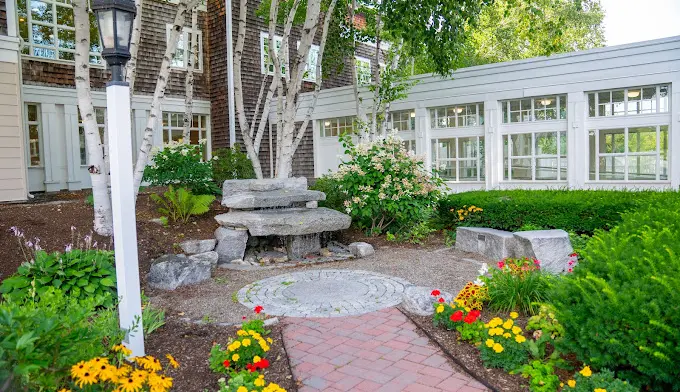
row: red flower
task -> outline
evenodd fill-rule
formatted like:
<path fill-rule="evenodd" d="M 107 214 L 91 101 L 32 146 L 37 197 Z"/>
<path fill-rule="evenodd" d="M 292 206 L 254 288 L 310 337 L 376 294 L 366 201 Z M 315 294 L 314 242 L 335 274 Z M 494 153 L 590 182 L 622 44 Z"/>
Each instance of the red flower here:
<path fill-rule="evenodd" d="M 230 367 L 230 363 L 229 360 L 225 360 L 223 363 L 223 364 L 225 368 L 229 368 Z"/>
<path fill-rule="evenodd" d="M 570 254 L 570 257 L 576 257 L 579 255 L 577 253 L 574 253 Z"/>
<path fill-rule="evenodd" d="M 246 316 L 242 316 L 242 319 L 245 320 L 246 320 Z"/>
<path fill-rule="evenodd" d="M 454 322 L 458 322 L 462 320 L 463 318 L 463 312 L 459 310 L 455 312 L 450 316 L 450 320 Z"/>
<path fill-rule="evenodd" d="M 569 268 L 568 271 L 569 273 L 573 272 L 573 268 Z"/>
<path fill-rule="evenodd" d="M 471 310 L 464 319 L 463 321 L 468 324 L 471 324 L 477 320 L 481 313 L 479 310 Z"/>
<path fill-rule="evenodd" d="M 258 362 L 254 364 L 256 368 L 264 369 L 268 368 L 270 364 L 269 361 L 265 358 L 266 359 L 262 359 Z"/>
<path fill-rule="evenodd" d="M 434 289 L 431 293 L 432 296 L 439 296 L 441 294 L 440 291 L 435 289 L 435 291 Z"/>
<path fill-rule="evenodd" d="M 250 364 L 250 363 L 246 365 L 247 370 L 249 370 L 249 372 L 254 372 L 258 369 L 257 368 L 255 364 Z"/>
<path fill-rule="evenodd" d="M 439 303 L 444 303 L 445 301 L 446 300 L 442 297 L 441 296 L 438 300 Z"/>
<path fill-rule="evenodd" d="M 497 263 L 498 268 L 503 269 L 505 265 L 505 261 L 503 260 L 502 260 Z"/>
<path fill-rule="evenodd" d="M 258 314 L 262 312 L 263 311 L 263 307 L 259 305 L 258 305 L 254 308 L 254 312 Z"/>

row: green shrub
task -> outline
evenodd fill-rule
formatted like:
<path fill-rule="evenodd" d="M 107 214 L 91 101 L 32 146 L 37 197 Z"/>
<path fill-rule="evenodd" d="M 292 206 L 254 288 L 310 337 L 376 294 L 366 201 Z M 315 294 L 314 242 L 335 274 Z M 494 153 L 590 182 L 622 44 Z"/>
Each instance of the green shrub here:
<path fill-rule="evenodd" d="M 330 175 L 324 175 L 316 180 L 309 188 L 311 190 L 315 190 L 323 192 L 326 194 L 326 201 L 319 201 L 319 206 L 328 208 L 343 212 L 345 212 L 344 200 L 348 197 L 341 191 L 339 181 L 334 178 Z"/>
<path fill-rule="evenodd" d="M 204 155 L 205 143 L 194 145 L 173 142 L 164 146 L 162 150 L 153 153 L 152 163 L 144 170 L 144 180 L 153 186 L 164 186 L 173 185 L 179 187 L 187 188 L 197 195 L 220 194 L 222 190 L 213 181 L 212 163 L 204 161 Z"/>
<path fill-rule="evenodd" d="M 216 198 L 212 195 L 195 195 L 184 188 L 179 188 L 175 190 L 171 185 L 168 190 L 164 192 L 163 197 L 152 193 L 151 198 L 159 207 L 159 212 L 165 216 L 176 222 L 187 223 L 192 216 L 200 215 L 209 211 L 209 207 Z"/>
<path fill-rule="evenodd" d="M 0 286 L 0 292 L 14 301 L 18 302 L 35 297 L 39 297 L 52 287 L 60 290 L 66 295 L 79 299 L 83 299 L 91 297 L 106 297 L 104 305 L 108 307 L 112 306 L 116 297 L 116 275 L 113 252 L 94 249 L 85 250 L 73 249 L 62 253 L 58 252 L 48 253 L 42 250 L 35 250 L 34 261 L 23 263 L 18 269 L 16 274 L 4 280 Z"/>
<path fill-rule="evenodd" d="M 498 262 L 498 268 L 492 268 L 490 277 L 481 277 L 488 287 L 488 306 L 491 310 L 503 312 L 517 311 L 531 315 L 535 314 L 538 309 L 540 303 L 547 301 L 552 282 L 556 279 L 553 275 L 543 272 L 534 265 L 535 260 L 526 258 L 516 259 L 508 258 Z"/>
<path fill-rule="evenodd" d="M 346 135 L 340 138 L 351 160 L 341 164 L 337 172 L 332 175 L 338 182 L 338 187 L 346 196 L 344 203 L 345 210 L 359 227 L 374 235 L 380 234 L 394 227 L 398 229 L 411 226 L 426 219 L 434 210 L 441 195 L 442 179 L 429 174 L 425 169 L 422 159 L 406 151 L 400 138 L 392 134 L 385 138 L 373 142 L 354 145 L 350 136 Z"/>
<path fill-rule="evenodd" d="M 56 391 L 67 383 L 71 366 L 76 363 L 106 353 L 110 347 L 124 337 L 124 333 L 119 330 L 117 315 L 114 309 L 101 310 L 102 300 L 93 298 L 79 299 L 66 296 L 60 291 L 49 288 L 40 295 L 40 300 L 16 301 L 10 298 L 0 304 L 0 380 L 9 380 L 9 390 L 44 391 Z"/>
<path fill-rule="evenodd" d="M 582 371 L 575 374 L 574 379 L 569 381 L 575 386 L 572 387 L 569 383 L 561 390 L 564 392 L 599 392 L 603 391 L 612 392 L 637 392 L 640 390 L 627 382 L 616 378 L 614 373 L 608 370 L 603 370 L 597 373 L 591 373 Z M 584 374 L 590 374 L 589 376 L 585 376 Z"/>
<path fill-rule="evenodd" d="M 524 365 L 519 369 L 519 373 L 525 378 L 529 378 L 530 382 L 529 388 L 531 392 L 553 392 L 559 390 L 560 381 L 558 376 L 554 374 L 554 368 L 552 364 L 548 363 L 544 363 L 538 360 L 534 360 L 529 364 Z"/>
<path fill-rule="evenodd" d="M 500 230 L 519 231 L 523 226 L 561 229 L 579 234 L 591 235 L 598 229 L 609 230 L 619 223 L 624 212 L 643 207 L 657 200 L 680 199 L 679 192 L 581 190 L 505 190 L 503 191 L 479 191 L 451 194 L 441 200 L 437 222 L 441 227 L 450 228 L 457 226 L 459 218 L 457 212 L 464 205 L 481 207 L 484 211 L 469 217 L 459 225 L 495 228 Z"/>
<path fill-rule="evenodd" d="M 559 280 L 555 287 L 552 300 L 557 318 L 564 327 L 563 351 L 575 353 L 580 360 L 599 368 L 608 368 L 637 385 L 648 386 L 653 390 L 680 390 L 680 368 L 676 365 L 680 355 L 680 266 L 680 201 L 676 198 L 669 198 L 665 203 L 657 203 L 643 209 L 625 214 L 621 223 L 609 232 L 599 231 L 590 241 L 573 273 Z"/>
<path fill-rule="evenodd" d="M 219 188 L 225 180 L 238 179 L 252 179 L 256 178 L 255 172 L 253 168 L 252 163 L 247 154 L 241 151 L 239 146 L 235 145 L 231 148 L 226 148 L 218 149 L 213 152 L 212 168 L 213 174 L 213 178 Z"/>

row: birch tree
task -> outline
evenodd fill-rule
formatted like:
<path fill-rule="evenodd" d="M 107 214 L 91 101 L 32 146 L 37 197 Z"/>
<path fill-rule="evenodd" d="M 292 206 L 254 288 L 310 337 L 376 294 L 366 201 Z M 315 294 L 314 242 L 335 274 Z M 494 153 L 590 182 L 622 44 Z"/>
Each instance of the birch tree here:
<path fill-rule="evenodd" d="M 130 44 L 130 53 L 131 57 L 126 65 L 126 72 L 125 76 L 130 88 L 130 94 L 133 95 L 136 76 L 136 70 L 138 53 L 141 37 L 142 20 L 143 0 L 135 0 L 136 15 L 133 21 L 132 32 Z"/>
<path fill-rule="evenodd" d="M 291 177 L 293 156 L 303 138 L 318 98 L 322 82 L 321 65 L 331 19 L 338 0 L 331 0 L 323 13 L 321 0 L 307 0 L 306 5 L 301 9 L 301 0 L 280 1 L 272 0 L 269 5 L 268 28 L 268 49 L 267 56 L 273 69 L 273 76 L 264 75 L 260 87 L 253 116 L 248 120 L 245 109 L 242 79 L 242 61 L 247 23 L 248 0 L 240 0 L 238 32 L 234 55 L 234 84 L 236 113 L 243 141 L 257 177 L 263 177 L 259 154 L 260 147 L 273 99 L 276 99 L 277 121 L 277 143 L 275 175 L 282 178 Z M 310 49 L 322 20 L 323 22 L 315 75 L 315 87 L 310 104 L 301 125 L 297 128 L 295 120 L 301 104 L 300 96 L 303 81 L 307 68 Z M 304 22 L 301 28 L 301 35 L 295 58 L 288 62 L 289 42 L 294 22 L 300 15 L 304 15 Z M 280 48 L 277 50 L 275 34 L 281 12 L 285 14 Z"/>
<path fill-rule="evenodd" d="M 183 119 L 183 139 L 185 143 L 190 143 L 190 129 L 192 124 L 193 112 L 194 69 L 198 63 L 198 38 L 196 33 L 198 30 L 198 13 L 196 8 L 193 8 L 191 14 L 192 16 L 191 23 L 190 53 L 187 60 L 187 72 L 185 78 L 185 111 Z"/>
<path fill-rule="evenodd" d="M 112 209 L 108 186 L 109 174 L 103 147 L 92 101 L 92 96 L 90 86 L 89 61 L 90 45 L 90 16 L 88 12 L 88 0 L 75 0 L 72 2 L 74 15 L 76 44 L 75 59 L 75 79 L 79 111 L 84 129 L 87 155 L 88 169 L 90 175 L 94 205 L 94 231 L 101 235 L 108 236 L 112 235 Z"/>

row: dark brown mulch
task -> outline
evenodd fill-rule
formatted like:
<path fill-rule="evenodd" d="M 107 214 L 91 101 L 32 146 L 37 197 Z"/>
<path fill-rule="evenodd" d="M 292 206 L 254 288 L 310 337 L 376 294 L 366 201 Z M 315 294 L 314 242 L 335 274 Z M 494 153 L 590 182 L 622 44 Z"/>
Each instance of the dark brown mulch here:
<path fill-rule="evenodd" d="M 218 387 L 217 379 L 226 376 L 211 372 L 208 363 L 209 354 L 213 343 L 219 343 L 225 345 L 229 338 L 235 336 L 236 327 L 227 327 L 208 324 L 202 325 L 190 324 L 180 320 L 168 319 L 166 325 L 152 333 L 146 340 L 146 352 L 160 359 L 165 363 L 165 355 L 169 353 L 180 363 L 180 368 L 171 370 L 169 374 L 173 379 L 173 390 L 185 392 L 217 391 Z M 297 391 L 297 390 L 283 345 L 282 333 L 283 325 L 272 326 L 270 336 L 274 341 L 268 354 L 270 366 L 264 373 L 266 382 L 274 382 L 288 391 Z"/>
<path fill-rule="evenodd" d="M 376 248 L 385 247 L 414 249 L 419 248 L 441 248 L 446 246 L 446 238 L 441 231 L 431 233 L 428 237 L 423 240 L 421 244 L 416 244 L 405 242 L 396 242 L 388 241 L 385 235 L 367 237 L 365 232 L 355 227 L 353 227 L 338 234 L 338 239 L 341 243 L 348 244 L 354 242 L 368 242 Z"/>
<path fill-rule="evenodd" d="M 423 330 L 465 367 L 478 379 L 483 380 L 497 391 L 510 392 L 522 392 L 529 391 L 527 380 L 518 375 L 511 375 L 502 369 L 493 369 L 485 368 L 480 357 L 478 349 L 469 343 L 463 342 L 459 342 L 457 339 L 458 332 L 446 330 L 442 328 L 433 327 L 431 316 L 410 316 L 417 326 Z"/>
<path fill-rule="evenodd" d="M 71 230 L 71 226 L 75 227 L 81 238 L 92 231 L 93 208 L 85 203 L 88 192 L 63 192 L 40 197 L 46 202 L 35 202 L 11 204 L 0 204 L 0 249 L 3 256 L 0 260 L 0 281 L 16 272 L 17 267 L 25 260 L 16 238 L 10 232 L 11 226 L 16 226 L 23 231 L 28 239 L 39 238 L 41 247 L 47 251 L 63 251 L 65 246 L 73 241 Z M 167 253 L 177 253 L 175 244 L 187 239 L 205 239 L 214 238 L 214 232 L 218 225 L 214 219 L 215 215 L 227 212 L 216 200 L 209 212 L 201 216 L 193 218 L 188 224 L 170 224 L 166 228 L 149 220 L 160 217 L 155 204 L 149 197 L 151 190 L 145 192 L 139 195 L 137 203 L 137 227 L 140 273 L 143 280 L 149 269 L 150 263 L 153 259 Z M 110 238 L 93 235 L 100 246 L 112 247 Z"/>

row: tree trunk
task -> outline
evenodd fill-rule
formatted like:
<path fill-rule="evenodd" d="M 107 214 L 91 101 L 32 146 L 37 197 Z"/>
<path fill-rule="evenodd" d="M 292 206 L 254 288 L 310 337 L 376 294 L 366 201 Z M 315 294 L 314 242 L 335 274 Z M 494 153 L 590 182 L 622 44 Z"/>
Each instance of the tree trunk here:
<path fill-rule="evenodd" d="M 355 97 L 355 103 L 357 116 L 356 121 L 359 128 L 359 135 L 360 141 L 368 141 L 368 133 L 366 132 L 366 128 L 369 124 L 361 99 L 359 95 L 358 76 L 356 68 L 356 61 L 354 58 L 353 60 L 351 68 L 353 92 Z M 355 32 L 356 28 L 354 23 L 355 13 L 357 5 L 356 0 L 352 0 L 349 6 L 350 33 L 353 38 L 353 53 L 356 53 L 356 34 Z"/>
<path fill-rule="evenodd" d="M 198 63 L 198 42 L 196 33 L 198 29 L 198 12 L 195 7 L 192 11 L 192 21 L 190 47 L 190 53 L 187 65 L 187 71 L 185 79 L 185 111 L 183 121 L 183 137 L 184 143 L 190 144 L 190 129 L 191 129 L 193 113 L 192 114 L 193 104 L 194 76 L 194 69 Z"/>
<path fill-rule="evenodd" d="M 378 10 L 376 17 L 376 27 L 375 25 L 376 37 L 375 62 L 376 67 L 373 78 L 373 82 L 375 87 L 373 93 L 373 109 L 371 113 L 370 139 L 375 141 L 379 129 L 377 123 L 379 118 L 378 114 L 380 106 L 381 88 L 380 61 L 380 53 L 381 37 L 380 33 L 381 23 L 381 14 Z"/>
<path fill-rule="evenodd" d="M 177 9 L 172 28 L 171 28 L 165 53 L 160 68 L 147 122 L 142 142 L 138 152 L 137 159 L 134 169 L 133 181 L 133 185 L 135 192 L 135 198 L 137 197 L 147 163 L 152 144 L 154 130 L 157 125 L 158 119 L 161 115 L 161 103 L 164 98 L 170 71 L 171 60 L 174 58 L 180 34 L 185 23 L 185 16 L 188 9 L 193 9 L 199 4 L 200 0 L 180 0 L 177 6 Z"/>
<path fill-rule="evenodd" d="M 134 90 L 138 52 L 141 36 L 143 0 L 135 0 L 136 15 L 133 22 L 131 39 L 130 44 L 130 51 L 131 57 L 126 65 L 126 80 L 129 84 L 131 97 L 133 96 Z"/>
<path fill-rule="evenodd" d="M 75 0 L 72 4 L 76 30 L 75 79 L 79 110 L 84 128 L 89 171 L 91 180 L 94 205 L 94 231 L 101 235 L 109 236 L 113 234 L 111 202 L 108 187 L 108 171 L 105 164 L 102 142 L 99 131 L 92 102 L 92 96 L 90 86 L 89 63 L 90 41 L 90 23 L 87 0 Z"/>

